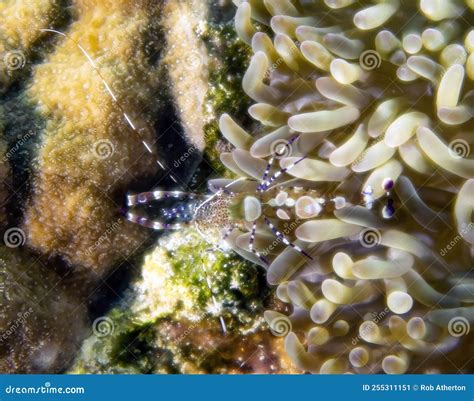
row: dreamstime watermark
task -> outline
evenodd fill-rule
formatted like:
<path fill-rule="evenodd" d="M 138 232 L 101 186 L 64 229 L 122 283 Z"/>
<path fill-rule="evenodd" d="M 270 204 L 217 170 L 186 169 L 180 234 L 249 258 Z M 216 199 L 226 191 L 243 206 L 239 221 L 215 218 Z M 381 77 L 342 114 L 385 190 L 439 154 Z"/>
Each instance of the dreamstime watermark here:
<path fill-rule="evenodd" d="M 193 50 L 187 54 L 184 60 L 184 64 L 186 69 L 191 70 L 196 70 L 200 68 L 204 65 L 204 58 L 202 54 L 195 50 Z"/>
<path fill-rule="evenodd" d="M 90 254 L 96 250 L 101 244 L 108 240 L 110 235 L 114 233 L 120 226 L 122 223 L 123 225 L 123 219 L 117 219 L 114 223 L 110 224 L 108 224 L 106 229 L 104 233 L 96 240 L 94 244 L 88 247 L 86 251 L 86 255 L 90 256 Z"/>
<path fill-rule="evenodd" d="M 382 62 L 382 59 L 380 55 L 377 51 L 373 50 L 366 50 L 360 55 L 359 59 L 359 63 L 362 69 L 366 70 L 367 71 L 371 71 L 376 69 L 380 67 Z"/>
<path fill-rule="evenodd" d="M 268 77 L 274 72 L 282 65 L 286 62 L 285 61 L 284 58 L 280 56 L 272 64 L 268 69 L 267 72 L 267 77 Z M 297 58 L 300 57 L 300 53 L 298 48 L 293 46 L 294 47 L 289 48 L 290 51 L 288 56 Z"/>
<path fill-rule="evenodd" d="M 267 256 L 279 245 L 283 242 L 283 237 L 279 236 L 277 236 L 270 245 L 269 245 L 264 249 L 259 252 L 263 256 Z M 299 219 L 296 219 L 290 223 L 285 223 L 284 227 L 281 232 L 285 236 L 287 236 L 294 232 L 299 225 L 300 221 Z"/>
<path fill-rule="evenodd" d="M 293 152 L 293 148 L 291 143 L 287 140 L 282 139 L 278 139 L 278 140 L 273 141 L 270 148 L 270 152 L 273 158 L 280 159 L 286 158 L 291 156 Z"/>
<path fill-rule="evenodd" d="M 448 323 L 448 331 L 451 336 L 456 337 L 460 337 L 469 334 L 470 330 L 470 324 L 468 320 L 464 317 L 459 316 L 452 318 Z"/>
<path fill-rule="evenodd" d="M 464 237 L 467 234 L 471 231 L 474 226 L 474 222 L 470 222 L 468 225 L 464 224 L 463 225 L 458 235 L 457 235 L 443 248 L 439 252 L 441 256 L 444 256 L 448 254 Z"/>
<path fill-rule="evenodd" d="M 4 234 L 4 242 L 7 247 L 12 248 L 16 248 L 21 246 L 25 244 L 26 240 L 26 235 L 24 231 L 20 228 L 18 227 L 14 227 L 7 229 Z"/>
<path fill-rule="evenodd" d="M 470 147 L 468 142 L 462 139 L 455 139 L 449 143 L 449 153 L 452 158 L 457 159 L 461 159 L 466 158 L 469 156 L 470 152 Z"/>
<path fill-rule="evenodd" d="M 14 335 L 25 323 L 28 317 L 32 314 L 33 314 L 33 309 L 30 307 L 27 311 L 22 313 L 18 313 L 17 318 L 13 321 L 11 321 L 8 327 L 0 336 L 0 344 L 7 340 L 10 336 Z"/>
<path fill-rule="evenodd" d="M 271 333 L 276 336 L 279 337 L 284 337 L 288 335 L 292 330 L 292 324 L 290 320 L 287 316 L 282 315 L 275 318 L 269 323 Z"/>
<path fill-rule="evenodd" d="M 17 141 L 14 146 L 11 147 L 8 151 L 3 157 L 3 161 L 5 162 L 11 159 L 15 153 L 19 151 L 30 138 L 34 135 L 34 131 L 29 131 Z"/>
<path fill-rule="evenodd" d="M 6 264 L 4 260 L 0 258 L 0 296 L 4 298 L 8 298 L 6 296 L 6 289 L 7 277 L 8 277 L 6 268 Z"/>
<path fill-rule="evenodd" d="M 113 321 L 110 318 L 103 316 L 95 319 L 92 326 L 92 330 L 95 336 L 99 338 L 105 337 L 113 334 L 115 330 L 115 326 Z"/>
<path fill-rule="evenodd" d="M 173 165 L 176 169 L 177 168 L 182 164 L 185 163 L 187 159 L 193 155 L 197 150 L 194 146 L 190 146 L 181 156 L 174 161 Z"/>
<path fill-rule="evenodd" d="M 381 244 L 381 240 L 382 240 L 381 234 L 377 229 L 373 228 L 367 228 L 363 230 L 362 230 L 359 235 L 359 241 L 362 246 L 366 248 L 372 248 Z"/>
<path fill-rule="evenodd" d="M 8 394 L 85 394 L 85 387 L 58 387 L 52 386 L 50 382 L 47 382 L 42 386 L 35 387 L 31 386 L 20 386 L 22 387 L 9 386 L 5 387 L 5 393 Z"/>
<path fill-rule="evenodd" d="M 384 140 L 384 136 L 381 136 L 379 137 L 371 143 L 372 144 L 368 147 L 352 162 L 351 167 L 353 169 L 357 167 L 365 158 L 365 157 L 370 149 L 374 146 L 380 142 L 381 142 Z"/>
<path fill-rule="evenodd" d="M 109 158 L 114 154 L 115 150 L 115 148 L 113 144 L 110 140 L 106 139 L 96 141 L 93 145 L 93 152 L 96 157 L 100 159 L 105 159 Z"/>
<path fill-rule="evenodd" d="M 191 334 L 198 326 L 200 322 L 209 317 L 212 317 L 211 313 L 207 312 L 204 312 L 204 313 L 200 315 L 198 319 L 192 323 L 189 327 L 188 326 L 180 336 L 176 338 L 175 343 L 179 344 Z"/>
<path fill-rule="evenodd" d="M 4 66 L 6 70 L 9 75 L 13 72 L 24 68 L 26 64 L 26 58 L 23 52 L 19 50 L 14 50 L 5 52 L 2 56 Z"/>
<path fill-rule="evenodd" d="M 269 67 L 268 72 L 267 71 L 268 76 L 275 71 L 284 63 L 284 59 L 282 57 L 278 57 L 278 59 Z"/>
<path fill-rule="evenodd" d="M 389 309 L 387 307 L 379 312 L 372 312 L 369 320 L 364 320 L 368 323 L 361 329 L 356 337 L 353 337 L 351 342 L 354 346 L 358 344 L 365 337 L 381 322 L 382 322 L 389 313 Z"/>

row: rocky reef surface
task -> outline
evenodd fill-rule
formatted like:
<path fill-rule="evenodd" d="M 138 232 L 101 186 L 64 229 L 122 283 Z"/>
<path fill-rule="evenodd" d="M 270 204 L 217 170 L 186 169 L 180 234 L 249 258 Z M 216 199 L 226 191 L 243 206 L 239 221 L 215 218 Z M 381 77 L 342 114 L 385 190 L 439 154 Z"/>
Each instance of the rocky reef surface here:
<path fill-rule="evenodd" d="M 9 372 L 26 373 L 48 373 L 64 371 L 74 360 L 75 354 L 88 330 L 86 309 L 82 299 L 77 299 L 73 291 L 65 285 L 61 278 L 34 256 L 13 248 L 10 245 L 0 247 L 0 270 L 2 307 L 0 311 L 0 372 L 5 373 Z"/>
<path fill-rule="evenodd" d="M 157 246 L 146 254 L 141 274 L 132 284 L 120 305 L 104 316 L 97 317 L 94 323 L 94 332 L 85 342 L 73 368 L 72 373 L 241 373 L 248 372 L 271 373 L 288 373 L 297 372 L 282 351 L 283 339 L 269 335 L 262 315 L 265 308 L 276 303 L 273 294 L 266 286 L 263 271 L 233 254 L 223 253 L 210 248 L 198 233 L 192 229 L 172 234 L 159 240 Z"/>

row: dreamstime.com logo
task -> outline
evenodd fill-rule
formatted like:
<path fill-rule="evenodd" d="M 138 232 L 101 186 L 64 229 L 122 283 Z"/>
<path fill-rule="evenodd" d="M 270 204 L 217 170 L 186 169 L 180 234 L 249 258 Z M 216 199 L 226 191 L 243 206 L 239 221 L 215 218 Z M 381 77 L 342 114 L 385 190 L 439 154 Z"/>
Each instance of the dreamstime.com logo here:
<path fill-rule="evenodd" d="M 176 338 L 175 343 L 179 344 L 191 334 L 194 330 L 198 328 L 200 322 L 213 316 L 209 312 L 205 312 L 195 321 L 189 326 Z"/>
<path fill-rule="evenodd" d="M 470 147 L 468 142 L 462 139 L 456 139 L 449 143 L 449 153 L 451 157 L 458 160 L 461 159 L 466 158 L 469 156 L 470 152 Z"/>
<path fill-rule="evenodd" d="M 174 161 L 173 165 L 176 169 L 195 153 L 197 152 L 197 150 L 194 146 L 190 146 L 181 156 Z"/>
<path fill-rule="evenodd" d="M 0 299 L 7 299 L 6 289 L 8 274 L 7 276 L 6 264 L 4 260 L 0 258 Z"/>
<path fill-rule="evenodd" d="M 200 68 L 205 64 L 203 56 L 197 51 L 195 50 L 189 53 L 185 58 L 184 63 L 186 69 L 191 70 L 196 70 Z"/>
<path fill-rule="evenodd" d="M 283 237 L 278 236 L 274 239 L 272 243 L 268 245 L 265 249 L 261 250 L 260 252 L 262 256 L 267 256 L 278 246 L 282 243 L 283 243 Z M 295 219 L 291 224 L 285 223 L 283 230 L 282 228 L 282 233 L 284 236 L 288 236 L 292 234 L 296 229 L 299 225 L 300 221 L 299 219 Z"/>
<path fill-rule="evenodd" d="M 283 159 L 291 156 L 293 152 L 292 144 L 287 140 L 281 139 L 279 139 L 274 141 L 271 145 L 270 151 L 272 156 L 273 157 L 277 159 Z"/>
<path fill-rule="evenodd" d="M 35 133 L 33 131 L 29 131 L 19 139 L 9 150 L 3 157 L 3 161 L 5 162 L 9 160 L 27 143 L 30 138 L 34 136 Z"/>
<path fill-rule="evenodd" d="M 370 146 L 363 151 L 352 163 L 351 165 L 351 169 L 355 169 L 365 160 L 366 156 L 370 149 L 371 149 L 376 145 L 384 140 L 384 136 L 381 136 L 372 141 Z"/>
<path fill-rule="evenodd" d="M 28 386 L 30 387 L 23 386 L 19 387 L 8 385 L 10 386 L 5 387 L 5 394 L 9 394 L 13 395 L 18 394 L 18 395 L 27 394 L 31 395 L 32 394 L 85 394 L 85 387 L 58 387 L 52 386 L 50 382 L 46 382 L 43 386 Z"/>

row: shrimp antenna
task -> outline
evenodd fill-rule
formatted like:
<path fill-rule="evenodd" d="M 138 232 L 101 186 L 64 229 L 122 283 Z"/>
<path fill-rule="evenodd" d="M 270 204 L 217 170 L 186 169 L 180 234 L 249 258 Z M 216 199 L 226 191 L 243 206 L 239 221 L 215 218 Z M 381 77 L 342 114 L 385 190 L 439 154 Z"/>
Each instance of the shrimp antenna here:
<path fill-rule="evenodd" d="M 101 74 L 96 64 L 84 48 L 76 41 L 68 35 L 62 32 L 52 29 L 48 29 L 44 28 L 39 31 L 53 33 L 64 37 L 73 42 L 76 46 L 83 54 L 102 82 L 105 88 L 118 108 L 130 128 L 139 136 L 139 134 L 131 119 L 124 110 L 114 93 Z M 170 226 L 154 221 L 150 221 L 147 219 L 129 213 L 128 219 L 144 226 L 156 229 L 177 229 L 182 227 L 179 224 Z M 217 304 L 206 269 L 204 269 L 207 285 L 212 294 L 212 298 L 215 308 Z M 178 182 L 175 178 L 157 158 L 156 159 L 157 163 L 170 177 L 176 184 Z M 152 148 L 145 140 L 141 139 L 143 145 L 151 155 L 155 156 Z M 139 197 L 129 197 L 128 201 L 132 206 L 136 203 L 141 203 Z M 224 335 L 227 331 L 225 322 L 222 316 L 219 316 L 219 319 Z M 157 192 L 146 194 L 141 196 L 153 198 L 157 196 Z M 165 194 L 167 192 L 162 192 L 160 196 Z"/>
<path fill-rule="evenodd" d="M 129 127 L 140 137 L 140 136 L 136 128 L 131 119 L 124 110 L 114 93 L 106 81 L 101 74 L 97 66 L 91 57 L 85 49 L 75 40 L 65 33 L 52 29 L 47 28 L 43 28 L 39 30 L 42 32 L 48 32 L 63 36 L 75 44 L 85 57 L 90 65 L 97 74 L 102 82 L 106 90 L 109 94 L 114 102 L 117 106 Z M 176 179 L 173 175 L 169 170 L 167 171 L 166 167 L 163 163 L 159 161 L 152 149 L 152 148 L 145 140 L 140 138 L 144 146 L 149 153 L 154 156 L 157 163 L 163 171 L 167 172 L 170 178 L 176 183 L 178 183 Z"/>

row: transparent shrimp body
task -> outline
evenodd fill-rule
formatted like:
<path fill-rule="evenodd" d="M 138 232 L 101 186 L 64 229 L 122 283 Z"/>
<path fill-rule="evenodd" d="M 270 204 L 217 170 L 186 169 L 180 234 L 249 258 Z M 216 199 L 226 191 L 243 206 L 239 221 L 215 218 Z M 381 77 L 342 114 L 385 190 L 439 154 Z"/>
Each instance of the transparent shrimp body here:
<path fill-rule="evenodd" d="M 210 183 L 210 188 L 213 193 L 208 195 L 187 193 L 178 191 L 156 191 L 128 196 L 128 206 L 132 207 L 158 200 L 175 200 L 181 207 L 174 207 L 157 220 L 149 219 L 129 211 L 127 217 L 131 221 L 156 230 L 167 230 L 178 229 L 190 225 L 196 228 L 204 240 L 220 247 L 224 241 L 239 253 L 263 265 L 268 265 L 271 252 L 265 251 L 269 243 L 290 247 L 308 259 L 312 259 L 308 250 L 303 249 L 301 242 L 297 241 L 295 235 L 296 229 L 305 221 L 331 215 L 337 210 L 352 204 L 356 199 L 348 200 L 341 196 L 325 193 L 312 188 L 295 187 L 274 183 L 281 173 L 281 169 L 270 176 L 271 158 L 261 181 L 243 178 L 233 181 L 226 181 L 217 185 Z M 366 192 L 355 196 L 358 203 L 362 203 L 368 209 L 373 207 L 369 188 Z"/>

